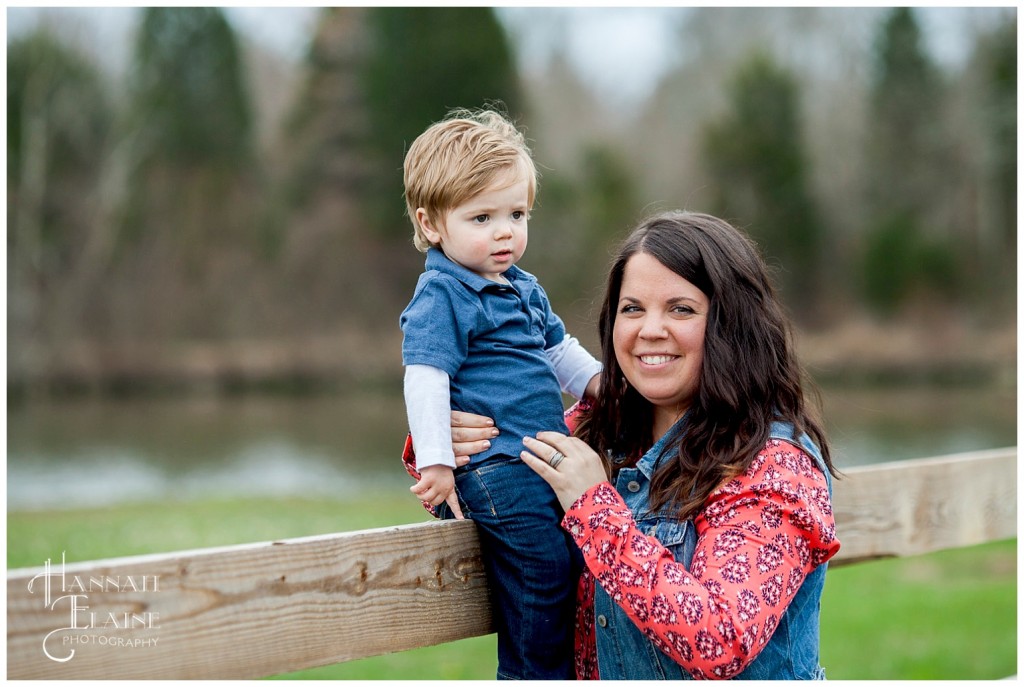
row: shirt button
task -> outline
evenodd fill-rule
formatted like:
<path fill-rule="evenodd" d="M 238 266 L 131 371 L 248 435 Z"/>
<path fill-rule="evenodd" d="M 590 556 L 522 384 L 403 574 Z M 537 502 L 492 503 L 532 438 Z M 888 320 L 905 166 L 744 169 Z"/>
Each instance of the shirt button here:
<path fill-rule="evenodd" d="M 597 618 L 597 622 L 599 626 L 603 628 L 607 626 L 607 620 L 605 616 L 600 614 Z"/>
<path fill-rule="evenodd" d="M 627 489 L 631 492 L 635 493 L 640 490 L 640 484 L 636 481 L 630 481 L 627 485 Z"/>

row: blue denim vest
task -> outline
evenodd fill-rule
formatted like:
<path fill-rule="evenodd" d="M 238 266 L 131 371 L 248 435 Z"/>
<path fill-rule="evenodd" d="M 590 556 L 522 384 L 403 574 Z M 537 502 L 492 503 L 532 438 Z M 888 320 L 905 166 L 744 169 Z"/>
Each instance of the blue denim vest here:
<path fill-rule="evenodd" d="M 819 566 L 805 578 L 768 643 L 748 666 L 733 679 L 747 680 L 824 679 L 824 671 L 819 664 L 819 622 L 820 600 L 828 563 Z M 634 624 L 623 609 L 621 609 L 597 583 L 595 591 L 595 616 L 600 679 L 661 680 L 693 679 L 685 669 L 658 649 Z M 662 451 L 676 435 L 685 421 L 685 417 L 644 455 L 634 468 L 624 468 L 619 473 L 615 486 L 632 512 L 640 530 L 655 537 L 674 554 L 676 560 L 690 568 L 697 540 L 696 530 L 692 520 L 681 521 L 664 512 L 652 513 L 648 509 L 650 481 Z M 804 433 L 797 442 L 814 460 L 826 478 L 830 495 L 832 487 L 831 478 L 818 448 Z M 771 438 L 794 442 L 792 424 L 776 421 L 771 428 Z"/>

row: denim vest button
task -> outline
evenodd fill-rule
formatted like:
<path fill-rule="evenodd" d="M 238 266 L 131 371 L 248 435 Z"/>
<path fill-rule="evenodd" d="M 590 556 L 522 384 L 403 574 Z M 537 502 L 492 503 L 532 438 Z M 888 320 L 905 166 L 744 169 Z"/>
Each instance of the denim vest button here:
<path fill-rule="evenodd" d="M 598 625 L 603 628 L 607 626 L 607 618 L 603 615 L 598 615 L 597 620 Z"/>
<path fill-rule="evenodd" d="M 640 490 L 640 484 L 636 481 L 630 481 L 627 485 L 627 489 L 631 492 L 635 493 Z"/>

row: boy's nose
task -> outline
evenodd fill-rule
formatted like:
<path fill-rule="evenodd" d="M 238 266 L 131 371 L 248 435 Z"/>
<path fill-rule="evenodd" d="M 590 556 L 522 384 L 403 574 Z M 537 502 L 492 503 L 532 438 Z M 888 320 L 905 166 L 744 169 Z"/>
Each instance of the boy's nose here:
<path fill-rule="evenodd" d="M 496 222 L 494 235 L 496 239 L 501 239 L 510 237 L 512 234 L 512 228 L 509 222 Z"/>

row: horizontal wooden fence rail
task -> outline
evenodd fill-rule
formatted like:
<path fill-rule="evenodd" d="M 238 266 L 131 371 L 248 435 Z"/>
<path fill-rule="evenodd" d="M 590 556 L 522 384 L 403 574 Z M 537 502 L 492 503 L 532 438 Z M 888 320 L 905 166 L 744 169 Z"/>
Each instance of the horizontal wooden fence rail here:
<path fill-rule="evenodd" d="M 46 567 L 7 571 L 7 654 L 9 679 L 214 678 L 254 678 L 492 633 L 491 616 L 475 527 L 470 521 L 444 521 L 227 547 L 70 564 L 56 560 Z M 842 548 L 834 564 L 960 547 L 1016 536 L 1016 447 L 1004 449 L 852 468 L 834 486 L 834 506 Z"/>

